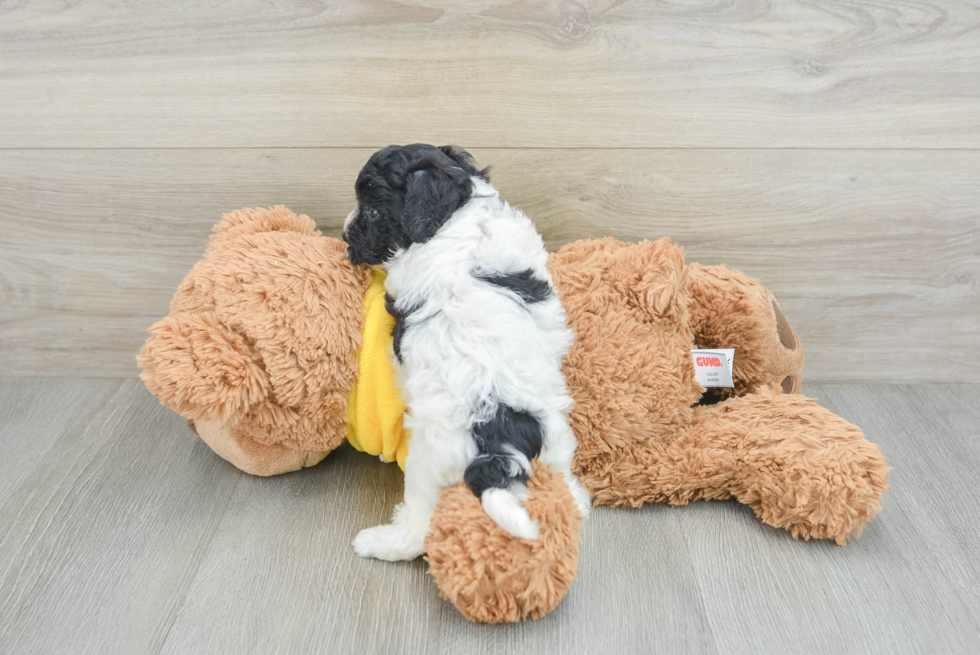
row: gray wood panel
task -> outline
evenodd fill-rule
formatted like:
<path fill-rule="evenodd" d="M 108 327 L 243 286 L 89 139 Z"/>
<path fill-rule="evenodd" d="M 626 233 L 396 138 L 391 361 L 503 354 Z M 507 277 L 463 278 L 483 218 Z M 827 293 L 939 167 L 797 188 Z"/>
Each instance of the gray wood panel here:
<path fill-rule="evenodd" d="M 615 511 L 598 511 L 585 528 L 582 561 L 588 560 L 561 609 L 538 623 L 486 627 L 469 623 L 447 602 L 441 600 L 422 560 L 393 564 L 357 558 L 349 545 L 358 530 L 388 521 L 395 502 L 401 497 L 401 473 L 346 446 L 316 468 L 270 480 L 248 478 L 239 485 L 162 652 L 264 652 L 451 653 L 576 652 L 588 643 L 626 653 L 659 652 L 716 653 L 684 540 L 671 514 L 644 510 L 628 517 Z"/>
<path fill-rule="evenodd" d="M 112 379 L 81 381 L 62 379 L 25 379 L 0 383 L 0 444 L 4 450 L 0 461 L 0 499 L 6 499 L 20 485 L 30 479 L 37 463 L 45 459 L 65 431 L 85 422 L 102 409 L 121 385 L 121 381 Z"/>
<path fill-rule="evenodd" d="M 843 548 L 824 542 L 800 542 L 759 522 L 749 509 L 734 502 L 707 502 L 674 509 L 658 504 L 637 510 L 598 508 L 586 524 L 579 576 L 562 605 L 540 622 L 501 626 L 470 625 L 438 595 L 421 562 L 391 564 L 358 559 L 348 544 L 358 529 L 385 520 L 401 494 L 398 469 L 344 447 L 315 468 L 271 479 L 249 478 L 217 458 L 186 431 L 181 420 L 156 402 L 135 380 L 0 380 L 0 448 L 15 446 L 21 434 L 42 445 L 21 456 L 17 468 L 30 474 L 14 481 L 0 503 L 0 642 L 7 653 L 357 652 L 362 653 L 829 653 L 970 653 L 980 638 L 979 506 L 976 485 L 980 385 L 805 385 L 804 391 L 863 427 L 894 468 L 883 510 L 862 535 Z"/>
<path fill-rule="evenodd" d="M 632 240 L 668 235 L 685 247 L 690 261 L 728 264 L 760 279 L 776 293 L 807 349 L 807 380 L 980 380 L 972 359 L 980 355 L 980 174 L 980 151 L 670 150 L 547 150 L 475 149 L 480 162 L 495 165 L 494 178 L 504 197 L 529 213 L 553 249 L 575 238 L 611 236 Z M 210 227 L 224 212 L 240 207 L 282 203 L 314 217 L 327 234 L 338 236 L 342 219 L 353 205 L 353 179 L 370 149 L 138 150 L 4 150 L 0 160 L 0 375 L 135 376 L 134 357 L 149 325 L 164 315 L 172 292 L 203 251 Z"/>
<path fill-rule="evenodd" d="M 0 147 L 103 147 L 378 146 L 402 142 L 459 142 L 472 147 L 974 147 L 980 146 L 980 35 L 976 5 L 968 0 L 889 3 L 866 0 L 807 2 L 623 2 L 619 0 L 541 0 L 403 3 L 390 0 L 321 2 L 123 3 L 91 0 L 79 3 L 19 3 L 0 12 Z"/>
<path fill-rule="evenodd" d="M 862 393 L 847 385 L 818 387 L 818 394 L 829 408 L 848 417 L 862 417 L 861 425 L 868 433 L 905 435 L 896 440 L 884 451 L 894 469 L 888 504 L 901 508 L 905 524 L 921 536 L 921 545 L 929 552 L 907 562 L 912 575 L 922 560 L 934 562 L 969 609 L 973 625 L 980 625 L 980 555 L 980 490 L 977 485 L 980 468 L 980 397 L 977 386 L 950 384 L 925 387 L 874 385 Z"/>
<path fill-rule="evenodd" d="M 980 422 L 980 406 L 968 397 L 979 389 L 965 386 L 952 402 L 942 402 L 950 387 L 805 385 L 804 392 L 822 398 L 825 405 L 860 425 L 871 440 L 877 442 L 891 467 L 891 488 L 883 499 L 883 510 L 861 536 L 842 549 L 826 542 L 811 542 L 802 547 L 784 548 L 785 535 L 776 529 L 762 528 L 749 508 L 732 503 L 721 509 L 706 505 L 679 512 L 717 644 L 722 652 L 750 652 L 761 644 L 764 651 L 838 653 L 973 653 L 980 630 L 975 591 L 962 589 L 974 586 L 979 571 L 974 562 L 980 554 L 975 523 L 980 516 L 975 488 L 976 430 L 950 430 L 941 407 L 953 406 L 963 415 Z M 957 532 L 961 547 L 949 549 L 949 532 Z M 942 552 L 933 548 L 938 540 L 948 547 Z"/>
<path fill-rule="evenodd" d="M 157 403 L 138 380 L 112 382 L 77 380 L 68 385 L 61 381 L 47 381 L 48 390 L 38 393 L 29 414 L 48 413 L 57 421 L 29 420 L 38 437 L 53 442 L 48 449 L 35 449 L 33 459 L 21 458 L 20 468 L 28 473 L 0 501 L 0 650 L 6 653 L 56 653 L 157 652 L 165 639 L 238 480 L 245 475 L 214 457 L 203 443 L 188 432 L 182 419 Z M 0 406 L 17 402 L 19 381 L 0 381 Z M 0 447 L 17 449 L 27 435 L 5 430 Z M 93 405 L 59 404 L 54 397 L 63 393 L 68 397 L 90 395 Z"/>

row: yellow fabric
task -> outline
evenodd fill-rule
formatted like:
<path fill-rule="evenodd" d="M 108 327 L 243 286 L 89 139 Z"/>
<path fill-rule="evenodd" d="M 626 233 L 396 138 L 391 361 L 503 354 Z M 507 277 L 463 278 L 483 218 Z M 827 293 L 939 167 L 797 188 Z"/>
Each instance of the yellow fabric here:
<path fill-rule="evenodd" d="M 359 375 L 349 397 L 347 418 L 348 426 L 348 440 L 357 450 L 377 456 L 382 455 L 386 461 L 396 461 L 404 471 L 410 432 L 402 427 L 405 408 L 399 390 L 395 385 L 390 350 L 395 319 L 386 311 L 384 282 L 386 275 L 383 271 L 375 269 L 364 302 L 364 324 L 361 347 L 357 357 Z"/>

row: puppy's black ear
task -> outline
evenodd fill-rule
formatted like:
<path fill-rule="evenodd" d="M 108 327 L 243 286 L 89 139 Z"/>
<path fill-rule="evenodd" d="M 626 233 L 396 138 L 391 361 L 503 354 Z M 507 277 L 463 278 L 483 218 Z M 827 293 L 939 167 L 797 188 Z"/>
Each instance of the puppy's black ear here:
<path fill-rule="evenodd" d="M 475 161 L 471 154 L 456 145 L 447 145 L 439 147 L 440 151 L 451 159 L 470 176 L 475 176 L 479 177 L 489 183 L 490 166 L 481 170 L 477 169 Z"/>
<path fill-rule="evenodd" d="M 409 171 L 405 187 L 405 202 L 402 217 L 402 228 L 410 243 L 423 243 L 431 239 L 452 214 L 469 200 L 472 194 L 472 185 L 469 174 L 461 168 L 448 167 L 437 162 L 426 162 Z"/>

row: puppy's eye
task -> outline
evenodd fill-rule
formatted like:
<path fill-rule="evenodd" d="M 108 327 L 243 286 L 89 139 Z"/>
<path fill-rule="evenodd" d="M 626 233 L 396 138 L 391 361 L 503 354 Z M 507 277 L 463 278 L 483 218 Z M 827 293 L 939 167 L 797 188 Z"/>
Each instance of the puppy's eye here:
<path fill-rule="evenodd" d="M 376 218 L 378 215 L 378 210 L 376 209 L 371 209 L 370 212 L 370 216 L 371 214 L 372 218 Z"/>

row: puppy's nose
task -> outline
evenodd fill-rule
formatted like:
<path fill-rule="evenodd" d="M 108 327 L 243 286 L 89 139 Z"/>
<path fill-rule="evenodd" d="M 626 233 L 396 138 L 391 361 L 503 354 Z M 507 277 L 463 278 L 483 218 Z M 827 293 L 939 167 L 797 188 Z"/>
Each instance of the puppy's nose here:
<path fill-rule="evenodd" d="M 359 210 L 356 208 L 350 212 L 344 222 L 343 229 L 345 232 L 353 220 Z"/>

